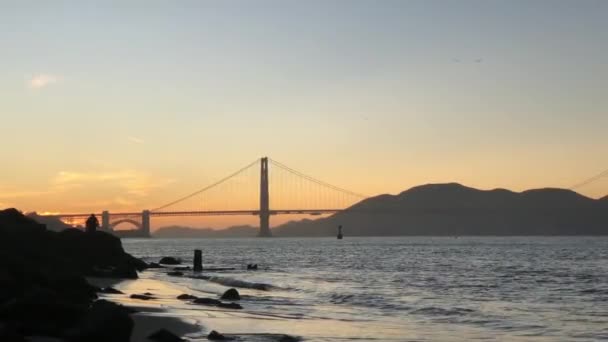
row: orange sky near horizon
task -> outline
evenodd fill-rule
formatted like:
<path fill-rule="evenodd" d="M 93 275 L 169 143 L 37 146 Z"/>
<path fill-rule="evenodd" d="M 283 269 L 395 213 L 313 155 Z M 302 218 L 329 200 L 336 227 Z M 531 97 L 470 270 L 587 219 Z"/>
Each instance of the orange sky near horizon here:
<path fill-rule="evenodd" d="M 608 1 L 390 1 L 201 1 L 100 4 L 94 8 L 80 2 L 18 2 L 0 4 L 0 42 L 2 49 L 0 68 L 0 124 L 0 208 L 15 207 L 23 211 L 74 213 L 137 211 L 155 208 L 210 184 L 265 155 L 322 181 L 365 195 L 396 194 L 420 184 L 456 182 L 480 189 L 506 188 L 516 191 L 547 187 L 568 188 L 608 168 L 608 95 L 608 34 Z M 215 195 L 214 207 L 256 205 L 257 169 L 231 188 Z M 153 227 L 176 224 L 210 227 L 258 223 L 255 217 L 152 218 Z M 271 205 L 298 200 L 299 189 L 293 185 L 282 188 L 280 180 L 270 188 L 283 196 L 271 196 Z M 575 190 L 594 199 L 608 195 L 608 176 Z M 276 225 L 296 217 L 273 216 L 270 223 Z M 182 208 L 197 209 L 196 199 Z"/>

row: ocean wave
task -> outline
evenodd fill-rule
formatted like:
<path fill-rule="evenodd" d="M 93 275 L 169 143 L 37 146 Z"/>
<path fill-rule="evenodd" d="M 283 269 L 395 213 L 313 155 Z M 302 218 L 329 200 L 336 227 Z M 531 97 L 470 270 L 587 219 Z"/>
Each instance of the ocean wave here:
<path fill-rule="evenodd" d="M 333 293 L 328 296 L 328 301 L 333 304 L 340 305 L 350 305 L 368 308 L 378 308 L 392 313 L 396 310 L 407 310 L 411 308 L 398 301 L 391 301 L 382 295 L 362 294 L 355 294 Z"/>
<path fill-rule="evenodd" d="M 465 308 L 451 308 L 447 309 L 439 307 L 426 307 L 422 308 L 409 312 L 412 314 L 425 315 L 434 316 L 460 316 L 467 315 L 475 311 L 474 310 Z"/>
<path fill-rule="evenodd" d="M 350 294 L 332 294 L 330 297 L 330 302 L 334 304 L 340 304 L 349 303 L 353 301 L 354 297 L 354 295 Z"/>
<path fill-rule="evenodd" d="M 226 286 L 232 287 L 254 289 L 258 290 L 267 291 L 276 288 L 275 286 L 269 284 L 252 282 L 236 279 L 228 277 L 208 276 L 196 276 L 192 278 L 201 279 L 220 284 Z"/>
<path fill-rule="evenodd" d="M 602 289 L 593 288 L 589 289 L 585 289 L 580 291 L 580 293 L 585 294 L 595 294 L 604 295 L 608 295 L 608 289 Z"/>

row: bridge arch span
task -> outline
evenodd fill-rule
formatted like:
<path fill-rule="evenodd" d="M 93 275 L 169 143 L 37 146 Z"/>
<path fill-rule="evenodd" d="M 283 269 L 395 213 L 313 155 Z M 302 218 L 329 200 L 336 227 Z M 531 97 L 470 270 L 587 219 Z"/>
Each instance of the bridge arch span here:
<path fill-rule="evenodd" d="M 119 225 L 123 223 L 129 223 L 134 226 L 138 229 L 142 229 L 142 226 L 141 222 L 131 219 L 121 219 L 111 223 L 111 229 L 114 230 Z"/>

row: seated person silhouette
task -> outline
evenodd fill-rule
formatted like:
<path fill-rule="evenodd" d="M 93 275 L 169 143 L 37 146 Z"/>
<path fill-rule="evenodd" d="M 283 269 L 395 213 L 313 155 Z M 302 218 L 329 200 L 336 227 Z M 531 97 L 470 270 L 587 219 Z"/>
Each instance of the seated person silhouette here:
<path fill-rule="evenodd" d="M 94 233 L 97 229 L 99 227 L 99 223 L 98 220 L 94 214 L 91 214 L 89 218 L 87 219 L 85 225 L 87 234 L 88 233 Z"/>

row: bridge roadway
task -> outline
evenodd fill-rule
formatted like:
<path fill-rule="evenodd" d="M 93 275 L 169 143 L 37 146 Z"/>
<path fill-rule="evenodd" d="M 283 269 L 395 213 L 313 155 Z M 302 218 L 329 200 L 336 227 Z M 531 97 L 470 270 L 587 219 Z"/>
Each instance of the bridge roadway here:
<path fill-rule="evenodd" d="M 259 215 L 261 210 L 221 210 L 219 211 L 177 211 L 155 212 L 150 212 L 150 216 L 161 217 L 190 216 L 213 216 L 236 215 Z M 343 209 L 280 209 L 278 210 L 269 210 L 270 215 L 302 214 L 313 215 L 318 215 L 336 213 L 345 210 Z M 88 218 L 91 214 L 83 214 L 69 214 L 47 215 L 48 216 L 60 218 L 84 219 Z M 142 212 L 113 212 L 109 214 L 113 217 L 141 217 Z M 95 213 L 96 216 L 101 216 L 101 213 Z"/>

